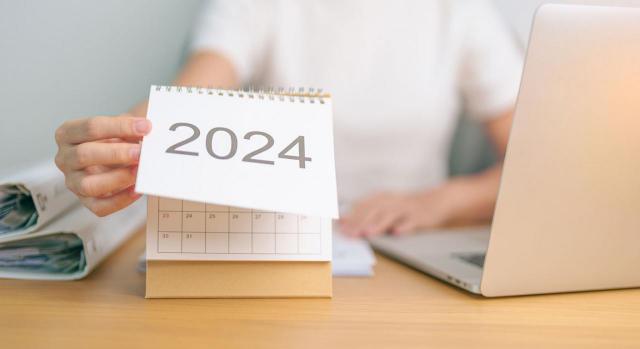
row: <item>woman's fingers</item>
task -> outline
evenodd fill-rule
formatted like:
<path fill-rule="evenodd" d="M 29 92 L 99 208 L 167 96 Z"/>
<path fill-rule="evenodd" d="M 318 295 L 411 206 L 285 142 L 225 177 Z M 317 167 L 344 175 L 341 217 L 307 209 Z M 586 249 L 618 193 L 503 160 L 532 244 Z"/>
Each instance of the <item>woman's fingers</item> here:
<path fill-rule="evenodd" d="M 351 223 L 351 235 L 362 236 L 373 236 L 382 234 L 388 232 L 396 222 L 402 218 L 403 212 L 401 208 L 381 203 L 377 206 L 370 209 L 356 221 Z"/>
<path fill-rule="evenodd" d="M 369 236 L 373 236 L 382 234 L 387 233 L 391 229 L 394 224 L 402 218 L 399 212 L 391 208 L 387 208 L 387 210 L 382 211 L 377 214 L 373 216 L 367 221 L 363 223 L 364 228 L 362 234 Z"/>
<path fill-rule="evenodd" d="M 383 207 L 380 205 L 362 205 L 357 207 L 347 216 L 342 221 L 342 226 L 345 233 L 352 236 L 361 236 L 368 235 L 371 233 L 367 230 L 373 226 L 380 215 L 384 213 Z"/>
<path fill-rule="evenodd" d="M 391 233 L 394 235 L 402 235 L 410 233 L 415 231 L 417 227 L 417 225 L 415 221 L 412 217 L 407 217 L 397 222 L 396 223 L 391 229 Z"/>
<path fill-rule="evenodd" d="M 65 174 L 66 183 L 70 190 L 77 194 L 82 202 L 97 215 L 102 216 L 112 213 L 127 206 L 136 200 L 140 195 L 134 193 L 133 188 L 135 181 L 135 166 L 139 160 L 140 149 L 139 140 L 151 131 L 151 123 L 146 119 L 124 115 L 116 117 L 94 117 L 86 119 L 71 120 L 66 122 L 56 130 L 55 138 L 59 148 L 55 160 L 56 164 Z"/>
<path fill-rule="evenodd" d="M 361 223 L 367 216 L 371 211 L 371 207 L 373 203 L 371 199 L 366 199 L 362 201 L 355 204 L 352 208 L 340 221 L 343 228 L 344 232 L 350 235 L 357 235 L 357 231 Z"/>
<path fill-rule="evenodd" d="M 78 144 L 112 138 L 130 139 L 135 138 L 139 138 L 147 134 L 151 129 L 151 123 L 144 118 L 129 116 L 121 116 L 113 117 L 99 116 L 91 118 L 72 120 L 66 122 L 56 130 L 56 140 L 59 145 L 68 144 Z"/>
<path fill-rule="evenodd" d="M 81 202 L 96 215 L 102 217 L 122 209 L 128 206 L 139 198 L 141 195 L 134 192 L 132 187 L 130 187 L 110 197 L 106 198 L 81 197 Z"/>
<path fill-rule="evenodd" d="M 398 201 L 397 196 L 387 193 L 379 193 L 363 200 L 356 204 L 353 208 L 340 222 L 343 232 L 352 236 L 358 236 L 379 234 L 389 227 L 388 221 L 394 222 L 395 218 L 391 217 L 392 213 L 398 211 L 395 207 Z"/>
<path fill-rule="evenodd" d="M 141 145 L 132 143 L 114 143 L 92 142 L 89 142 L 77 145 L 64 147 L 59 154 L 62 163 L 66 170 L 81 170 L 92 166 L 103 165 L 109 166 L 118 165 L 129 165 L 136 164 L 139 159 Z"/>
<path fill-rule="evenodd" d="M 353 217 L 347 221 L 346 226 L 347 234 L 353 236 L 363 236 L 368 235 L 366 231 L 367 222 L 371 220 L 377 213 L 374 211 L 368 211 Z"/>
<path fill-rule="evenodd" d="M 120 192 L 125 189 L 131 187 L 135 184 L 137 167 L 123 167 L 101 172 L 90 174 L 84 171 L 76 171 L 69 173 L 66 177 L 66 183 L 67 187 L 80 197 L 107 197 Z"/>
<path fill-rule="evenodd" d="M 355 236 L 358 234 L 359 224 L 362 219 L 361 217 L 364 212 L 356 207 L 354 207 L 349 213 L 341 218 L 339 222 L 341 227 L 341 231 L 346 234 L 351 236 Z"/>

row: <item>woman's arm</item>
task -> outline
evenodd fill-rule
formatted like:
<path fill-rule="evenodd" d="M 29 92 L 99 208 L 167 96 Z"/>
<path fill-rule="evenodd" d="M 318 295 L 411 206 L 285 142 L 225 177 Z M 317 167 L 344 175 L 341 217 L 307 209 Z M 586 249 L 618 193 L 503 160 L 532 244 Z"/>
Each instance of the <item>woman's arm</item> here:
<path fill-rule="evenodd" d="M 382 234 L 388 232 L 395 234 L 404 234 L 426 229 L 436 228 L 457 223 L 486 222 L 490 220 L 492 216 L 497 197 L 502 167 L 502 160 L 505 154 L 513 115 L 512 110 L 490 119 L 485 125 L 485 130 L 492 142 L 499 161 L 492 167 L 480 173 L 467 176 L 454 177 L 439 187 L 422 192 L 412 193 L 381 193 L 368 198 L 356 204 L 349 213 L 340 220 L 341 229 L 344 233 L 355 236 L 365 236 Z"/>
<path fill-rule="evenodd" d="M 139 141 L 151 130 L 151 123 L 145 119 L 147 105 L 145 101 L 132 109 L 129 113 L 114 117 L 97 116 L 67 121 L 56 130 L 55 137 L 59 148 L 55 160 L 56 164 L 64 174 L 67 187 L 77 195 L 83 204 L 99 216 L 107 215 L 126 207 L 140 197 L 133 190 L 136 178 L 136 172 L 140 151 Z M 224 57 L 213 52 L 201 52 L 192 55 L 176 80 L 175 84 L 190 86 L 211 86 L 231 88 L 239 85 L 237 75 L 231 62 Z"/>
<path fill-rule="evenodd" d="M 494 150 L 498 159 L 497 163 L 488 169 L 480 173 L 473 175 L 457 177 L 452 178 L 445 186 L 450 186 L 450 191 L 452 198 L 452 211 L 447 223 L 454 222 L 485 221 L 489 221 L 492 217 L 497 197 L 500 181 L 503 161 L 506 151 L 510 131 L 513 118 L 513 112 L 509 111 L 488 121 L 484 125 L 485 131 L 494 146 Z"/>

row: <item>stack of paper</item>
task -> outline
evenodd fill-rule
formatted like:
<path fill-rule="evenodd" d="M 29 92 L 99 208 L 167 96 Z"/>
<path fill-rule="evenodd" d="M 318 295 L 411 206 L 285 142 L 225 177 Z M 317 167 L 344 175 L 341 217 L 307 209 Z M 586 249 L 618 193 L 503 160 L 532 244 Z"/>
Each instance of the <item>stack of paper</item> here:
<path fill-rule="evenodd" d="M 376 262 L 375 257 L 371 248 L 366 240 L 346 237 L 339 233 L 333 233 L 333 254 L 332 267 L 334 276 L 373 276 L 373 268 Z"/>

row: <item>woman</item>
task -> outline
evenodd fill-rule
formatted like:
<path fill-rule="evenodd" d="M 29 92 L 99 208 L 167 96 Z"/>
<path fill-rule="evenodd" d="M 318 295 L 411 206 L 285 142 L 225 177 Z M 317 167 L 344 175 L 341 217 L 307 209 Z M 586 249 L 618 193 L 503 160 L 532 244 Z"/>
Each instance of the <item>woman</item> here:
<path fill-rule="evenodd" d="M 457 118 L 462 108 L 482 123 L 500 158 L 505 151 L 521 69 L 521 56 L 508 31 L 488 1 L 330 1 L 306 2 L 292 0 L 270 1 L 224 1 L 207 4 L 197 25 L 190 58 L 175 81 L 176 85 L 236 88 L 242 86 L 301 86 L 322 87 L 334 95 L 335 146 L 339 199 L 345 210 L 340 221 L 341 231 L 352 235 L 401 234 L 442 226 L 453 221 L 489 219 L 495 203 L 501 168 L 500 163 L 480 174 L 447 179 L 447 159 Z M 68 187 L 95 213 L 102 216 L 126 207 L 139 197 L 133 190 L 141 138 L 151 130 L 151 124 L 145 120 L 146 104 L 142 104 L 126 114 L 114 117 L 99 116 L 65 122 L 55 133 L 59 147 L 56 163 L 65 174 Z"/>

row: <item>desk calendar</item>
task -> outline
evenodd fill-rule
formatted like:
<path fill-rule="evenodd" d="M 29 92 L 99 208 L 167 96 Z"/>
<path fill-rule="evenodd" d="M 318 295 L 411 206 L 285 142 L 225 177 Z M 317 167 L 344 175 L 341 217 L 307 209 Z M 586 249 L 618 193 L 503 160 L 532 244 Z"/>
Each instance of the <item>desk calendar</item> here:
<path fill-rule="evenodd" d="M 152 86 L 148 114 L 153 130 L 143 139 L 136 191 L 148 194 L 147 260 L 274 261 L 331 261 L 331 218 L 337 217 L 337 200 L 333 151 L 331 98 L 311 91 L 291 91 L 287 94 L 242 91 Z"/>

